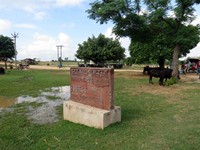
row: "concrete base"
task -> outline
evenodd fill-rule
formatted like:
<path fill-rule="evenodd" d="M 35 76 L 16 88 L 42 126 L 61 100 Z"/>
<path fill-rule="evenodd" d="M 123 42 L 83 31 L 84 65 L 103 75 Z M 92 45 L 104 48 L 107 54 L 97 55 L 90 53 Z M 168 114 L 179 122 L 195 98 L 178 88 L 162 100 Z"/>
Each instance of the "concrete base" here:
<path fill-rule="evenodd" d="M 71 100 L 67 100 L 69 101 L 64 101 L 63 106 L 64 121 L 65 120 L 67 120 L 72 122 L 77 123 L 83 124 L 90 127 L 100 128 L 103 129 L 111 124 L 118 122 L 121 122 L 121 110 L 120 106 L 115 106 L 115 108 L 111 110 L 106 110 L 93 107 L 79 103 L 75 102 Z"/>

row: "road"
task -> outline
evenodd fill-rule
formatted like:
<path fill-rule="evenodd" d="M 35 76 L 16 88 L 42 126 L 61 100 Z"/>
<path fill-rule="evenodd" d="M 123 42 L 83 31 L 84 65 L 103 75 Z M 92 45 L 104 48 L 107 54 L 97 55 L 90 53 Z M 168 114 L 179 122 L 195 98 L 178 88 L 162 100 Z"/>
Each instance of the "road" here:
<path fill-rule="evenodd" d="M 30 65 L 30 69 L 34 69 L 49 70 L 70 70 L 70 67 L 64 67 L 60 68 L 55 66 L 46 66 L 34 65 Z M 132 70 L 128 69 L 130 70 L 124 69 L 115 69 L 116 72 L 126 72 L 124 71 L 133 72 L 141 72 L 141 74 L 143 70 L 136 70 L 130 69 Z M 75 67 L 77 66 L 73 66 L 71 67 Z"/>

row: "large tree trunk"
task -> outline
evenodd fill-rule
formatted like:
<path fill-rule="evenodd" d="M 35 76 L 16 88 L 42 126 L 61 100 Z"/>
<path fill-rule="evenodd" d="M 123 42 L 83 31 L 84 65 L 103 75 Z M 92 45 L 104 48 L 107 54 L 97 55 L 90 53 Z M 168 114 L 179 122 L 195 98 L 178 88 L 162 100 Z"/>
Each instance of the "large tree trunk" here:
<path fill-rule="evenodd" d="M 179 71 L 179 66 L 178 61 L 179 57 L 180 45 L 177 44 L 174 49 L 173 52 L 173 63 L 172 61 L 173 65 L 173 69 L 172 76 L 176 78 L 177 79 L 178 79 Z"/>

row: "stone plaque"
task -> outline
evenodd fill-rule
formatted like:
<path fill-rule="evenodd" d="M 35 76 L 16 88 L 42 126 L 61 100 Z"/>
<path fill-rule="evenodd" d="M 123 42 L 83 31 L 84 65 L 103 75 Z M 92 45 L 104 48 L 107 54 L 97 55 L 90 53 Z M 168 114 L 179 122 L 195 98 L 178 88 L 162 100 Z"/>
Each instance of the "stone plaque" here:
<path fill-rule="evenodd" d="M 71 95 L 70 99 L 76 102 L 77 102 L 97 108 L 109 110 L 114 108 L 114 69 L 104 68 L 88 68 L 79 67 L 75 68 L 71 68 L 70 71 L 70 81 L 71 79 L 70 90 Z"/>

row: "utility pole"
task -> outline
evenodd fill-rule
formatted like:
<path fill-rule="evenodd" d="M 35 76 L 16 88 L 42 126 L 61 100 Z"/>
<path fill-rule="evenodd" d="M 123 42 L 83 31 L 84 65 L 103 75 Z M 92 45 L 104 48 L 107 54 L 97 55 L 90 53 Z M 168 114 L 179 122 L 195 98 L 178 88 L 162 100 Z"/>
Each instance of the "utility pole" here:
<path fill-rule="evenodd" d="M 61 68 L 62 66 L 62 47 L 65 47 L 62 45 L 57 45 L 57 47 L 56 45 L 57 49 L 58 63 L 58 67 Z"/>
<path fill-rule="evenodd" d="M 57 47 L 57 56 L 59 62 L 59 45 L 55 46 Z"/>
<path fill-rule="evenodd" d="M 15 68 L 17 68 L 17 56 L 16 43 L 16 38 L 18 38 L 18 33 L 13 32 L 15 33 L 11 34 L 14 39 L 14 48 L 15 54 L 14 52 L 15 62 Z"/>

